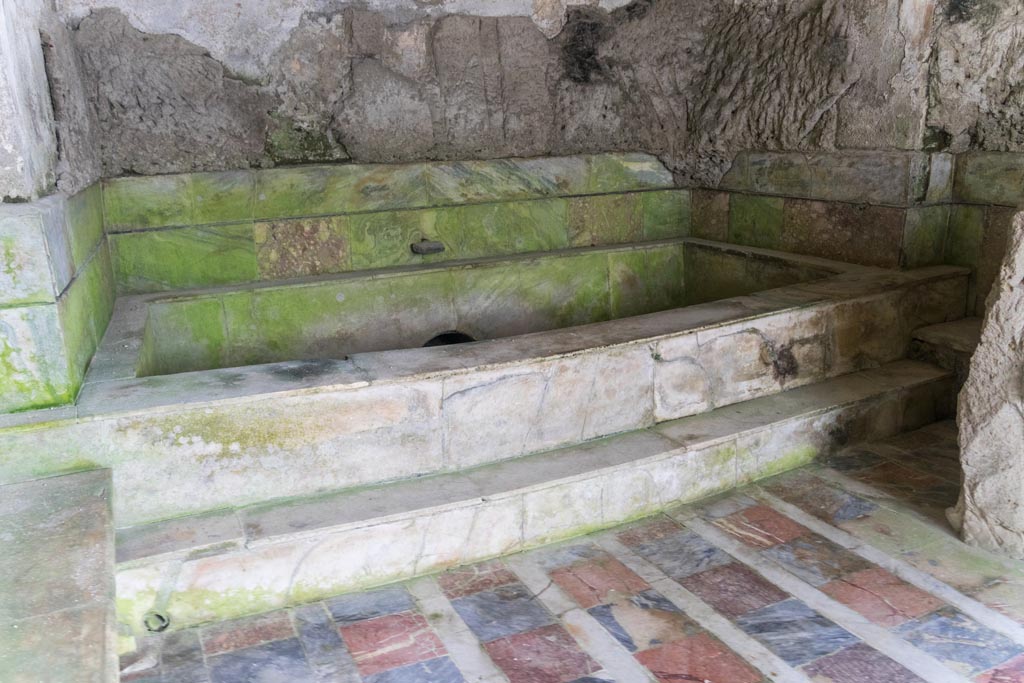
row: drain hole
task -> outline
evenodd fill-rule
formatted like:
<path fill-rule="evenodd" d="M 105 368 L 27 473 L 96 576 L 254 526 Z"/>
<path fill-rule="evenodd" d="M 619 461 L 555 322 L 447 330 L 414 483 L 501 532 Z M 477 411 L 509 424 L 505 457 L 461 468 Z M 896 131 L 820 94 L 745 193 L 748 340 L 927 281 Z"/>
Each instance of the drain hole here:
<path fill-rule="evenodd" d="M 456 330 L 441 333 L 433 337 L 422 346 L 427 347 L 451 345 L 473 342 L 476 341 L 472 336 Z"/>
<path fill-rule="evenodd" d="M 143 616 L 143 623 L 146 629 L 151 632 L 157 633 L 165 631 L 170 626 L 170 618 L 162 613 L 156 612 L 149 612 Z"/>

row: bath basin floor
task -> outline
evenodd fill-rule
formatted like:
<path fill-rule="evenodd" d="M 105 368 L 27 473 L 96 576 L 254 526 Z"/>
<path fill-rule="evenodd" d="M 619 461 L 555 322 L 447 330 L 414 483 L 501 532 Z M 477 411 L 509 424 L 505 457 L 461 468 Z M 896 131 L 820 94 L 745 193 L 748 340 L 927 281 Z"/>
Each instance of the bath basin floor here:
<path fill-rule="evenodd" d="M 371 591 L 348 594 L 298 607 L 148 637 L 122 663 L 122 681 L 415 683 L 420 682 L 554 683 L 670 681 L 817 681 L 848 682 L 973 681 L 992 683 L 1024 682 L 1024 564 L 998 558 L 960 543 L 946 523 L 943 510 L 955 502 L 959 477 L 955 426 L 938 423 L 885 441 L 848 448 L 824 460 L 749 487 L 601 533 Z"/>

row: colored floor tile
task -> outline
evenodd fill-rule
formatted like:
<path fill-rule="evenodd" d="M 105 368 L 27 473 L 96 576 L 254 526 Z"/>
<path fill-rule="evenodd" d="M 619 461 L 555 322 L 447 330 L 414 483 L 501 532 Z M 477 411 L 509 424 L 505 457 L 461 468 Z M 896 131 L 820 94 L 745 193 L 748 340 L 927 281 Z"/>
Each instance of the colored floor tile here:
<path fill-rule="evenodd" d="M 462 597 L 518 581 L 517 577 L 499 561 L 492 561 L 449 570 L 438 576 L 438 583 L 446 596 L 450 599 Z"/>
<path fill-rule="evenodd" d="M 636 659 L 642 664 L 655 676 L 660 683 L 676 683 L 680 681 L 697 681 L 715 683 L 757 683 L 763 679 L 760 673 L 714 638 L 702 633 L 639 653 Z"/>
<path fill-rule="evenodd" d="M 564 683 L 584 677 L 599 670 L 599 665 L 583 651 L 565 629 L 559 625 L 550 625 L 485 643 L 484 647 L 492 660 L 505 674 L 511 683 Z"/>
<path fill-rule="evenodd" d="M 872 565 L 861 557 L 817 534 L 810 533 L 786 543 L 765 549 L 762 554 L 784 567 L 790 572 L 813 586 L 819 586 L 846 575 L 869 569 Z"/>
<path fill-rule="evenodd" d="M 617 559 L 604 552 L 600 557 L 579 561 L 569 566 L 556 569 L 549 572 L 551 579 L 575 600 L 580 607 L 588 609 L 614 598 L 634 595 L 650 588 L 649 584 L 629 569 Z"/>
<path fill-rule="evenodd" d="M 367 677 L 364 683 L 465 683 L 465 678 L 448 656 L 437 658 L 393 669 Z"/>
<path fill-rule="evenodd" d="M 925 683 L 922 679 L 892 659 L 864 644 L 857 644 L 821 658 L 805 666 L 803 670 L 813 681 L 825 683 Z"/>
<path fill-rule="evenodd" d="M 790 476 L 765 484 L 765 490 L 794 505 L 815 517 L 833 525 L 848 521 L 865 517 L 878 509 L 878 504 L 828 485 L 822 480 L 807 472 L 797 472 Z"/>
<path fill-rule="evenodd" d="M 801 665 L 860 642 L 856 637 L 796 599 L 789 600 L 765 607 L 738 618 L 735 624 L 793 667 Z"/>
<path fill-rule="evenodd" d="M 653 523 L 632 528 L 618 535 L 619 540 L 638 554 L 655 565 L 663 572 L 673 579 L 681 579 L 717 566 L 725 565 L 732 561 L 731 557 L 696 534 L 681 527 L 674 522 L 666 520 L 660 520 Z"/>
<path fill-rule="evenodd" d="M 311 667 L 322 680 L 354 680 L 357 671 L 357 667 L 342 639 L 338 628 L 322 603 L 316 603 L 298 607 L 293 610 L 293 617 L 299 639 Z"/>
<path fill-rule="evenodd" d="M 552 615 L 537 601 L 529 590 L 521 584 L 516 583 L 498 587 L 493 590 L 483 591 L 464 597 L 452 601 L 452 606 L 477 638 L 483 643 L 555 623 Z"/>
<path fill-rule="evenodd" d="M 773 509 L 763 505 L 757 505 L 713 521 L 720 528 L 747 545 L 757 548 L 767 548 L 786 543 L 809 532 L 806 528 Z"/>
<path fill-rule="evenodd" d="M 789 595 L 744 565 L 734 562 L 680 580 L 680 584 L 727 617 L 738 617 L 761 608 L 787 599 Z"/>
<path fill-rule="evenodd" d="M 1024 683 L 1024 655 L 1021 655 L 978 676 L 974 679 L 978 683 Z"/>
<path fill-rule="evenodd" d="M 942 601 L 910 584 L 880 567 L 873 567 L 819 586 L 821 591 L 879 625 L 888 628 L 894 627 L 944 606 Z"/>
<path fill-rule="evenodd" d="M 340 633 L 362 675 L 368 676 L 392 669 L 436 658 L 445 655 L 446 651 L 440 640 L 422 615 L 410 611 L 362 621 L 340 627 Z"/>
<path fill-rule="evenodd" d="M 326 602 L 328 610 L 335 621 L 340 624 L 346 624 L 416 609 L 415 603 L 412 597 L 405 588 L 399 587 L 346 595 L 331 599 Z"/>
<path fill-rule="evenodd" d="M 1024 648 L 952 608 L 943 609 L 907 623 L 896 630 L 909 642 L 953 669 L 967 675 L 974 675 L 1006 662 L 1024 652 Z"/>
<path fill-rule="evenodd" d="M 252 646 L 265 642 L 295 637 L 296 633 L 292 625 L 290 616 L 287 611 L 282 610 L 251 617 L 223 622 L 204 628 L 200 632 L 203 649 L 208 656 Z"/>
<path fill-rule="evenodd" d="M 319 683 L 318 679 L 307 662 L 299 640 L 293 639 L 277 641 L 214 656 L 209 658 L 210 683 L 239 683 L 257 680 L 261 683 Z"/>
<path fill-rule="evenodd" d="M 696 633 L 700 630 L 699 626 L 685 615 L 672 603 L 653 589 L 628 598 L 623 598 L 611 603 L 591 607 L 587 612 L 600 623 L 630 652 L 644 650 L 687 637 Z"/>

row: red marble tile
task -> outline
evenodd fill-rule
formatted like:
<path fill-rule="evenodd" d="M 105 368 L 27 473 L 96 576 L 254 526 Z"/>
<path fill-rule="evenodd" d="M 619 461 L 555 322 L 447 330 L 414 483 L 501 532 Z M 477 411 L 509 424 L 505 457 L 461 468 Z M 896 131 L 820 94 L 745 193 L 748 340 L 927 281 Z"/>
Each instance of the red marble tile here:
<path fill-rule="evenodd" d="M 291 638 L 296 636 L 288 611 L 282 610 L 265 614 L 218 623 L 201 629 L 201 639 L 204 652 L 208 655 L 213 655 L 253 646 L 266 642 Z"/>
<path fill-rule="evenodd" d="M 454 599 L 518 581 L 517 577 L 499 561 L 495 560 L 466 567 L 462 567 L 448 571 L 438 576 L 438 582 L 445 595 L 450 599 Z"/>
<path fill-rule="evenodd" d="M 815 661 L 805 666 L 803 671 L 816 683 L 927 683 L 895 661 L 862 643 L 844 649 Z"/>
<path fill-rule="evenodd" d="M 493 661 L 505 674 L 511 683 L 563 683 L 580 678 L 596 671 L 601 667 L 579 648 L 578 644 L 561 625 L 551 625 L 486 643 L 484 647 Z"/>
<path fill-rule="evenodd" d="M 771 508 L 763 505 L 758 505 L 740 511 L 721 519 L 713 520 L 715 524 L 731 535 L 748 545 L 759 548 L 766 548 L 788 542 L 809 532 L 806 528 Z"/>
<path fill-rule="evenodd" d="M 982 674 L 974 679 L 978 683 L 1024 683 L 1024 655 L 1020 655 L 1006 663 Z"/>
<path fill-rule="evenodd" d="M 611 555 L 602 558 L 580 562 L 550 572 L 551 579 L 564 590 L 584 609 L 626 596 L 631 596 L 650 588 L 650 585 Z"/>
<path fill-rule="evenodd" d="M 820 590 L 869 619 L 874 623 L 887 628 L 896 626 L 940 608 L 944 605 L 942 601 L 906 582 L 882 568 L 873 567 L 824 584 Z"/>
<path fill-rule="evenodd" d="M 635 547 L 639 545 L 660 540 L 680 533 L 682 527 L 677 523 L 667 518 L 661 518 L 656 521 L 633 527 L 618 534 L 617 539 L 628 547 Z"/>
<path fill-rule="evenodd" d="M 705 683 L 756 683 L 763 680 L 762 676 L 741 658 L 707 634 L 703 633 L 635 654 L 636 659 L 653 673 L 659 682 L 666 683 L 677 683 L 681 681 L 699 681 Z"/>
<path fill-rule="evenodd" d="M 360 673 L 365 676 L 445 655 L 446 651 L 442 643 L 422 615 L 412 612 L 404 612 L 352 623 L 339 628 L 340 633 L 357 665 Z"/>
<path fill-rule="evenodd" d="M 790 596 L 743 564 L 731 563 L 679 580 L 681 585 L 695 594 L 725 616 L 733 618 L 741 616 L 756 609 L 782 601 Z"/>

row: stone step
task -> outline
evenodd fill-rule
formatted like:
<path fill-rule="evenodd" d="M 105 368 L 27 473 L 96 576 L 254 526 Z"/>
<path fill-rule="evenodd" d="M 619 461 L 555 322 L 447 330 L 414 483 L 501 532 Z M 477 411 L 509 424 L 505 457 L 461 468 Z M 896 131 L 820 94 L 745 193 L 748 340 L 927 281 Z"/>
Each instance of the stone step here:
<path fill-rule="evenodd" d="M 732 405 L 614 437 L 495 464 L 381 486 L 227 510 L 122 529 L 118 533 L 118 600 L 120 621 L 141 635 L 144 615 L 153 610 L 167 617 L 174 628 L 264 611 L 364 587 L 378 585 L 583 534 L 742 485 L 796 467 L 847 443 L 890 436 L 946 417 L 952 412 L 952 373 L 914 360 L 897 362 Z"/>
<path fill-rule="evenodd" d="M 0 560 L 0 682 L 73 681 L 84 683 L 109 683 L 118 680 L 117 632 L 114 608 L 114 537 L 110 501 L 111 471 L 101 469 L 0 486 L 0 541 L 4 550 Z"/>
<path fill-rule="evenodd" d="M 935 364 L 955 373 L 957 380 L 957 390 L 961 387 L 966 379 L 969 370 L 970 360 L 980 340 L 982 318 L 977 317 L 969 317 L 959 320 L 922 327 L 914 332 L 910 350 L 911 358 Z"/>

